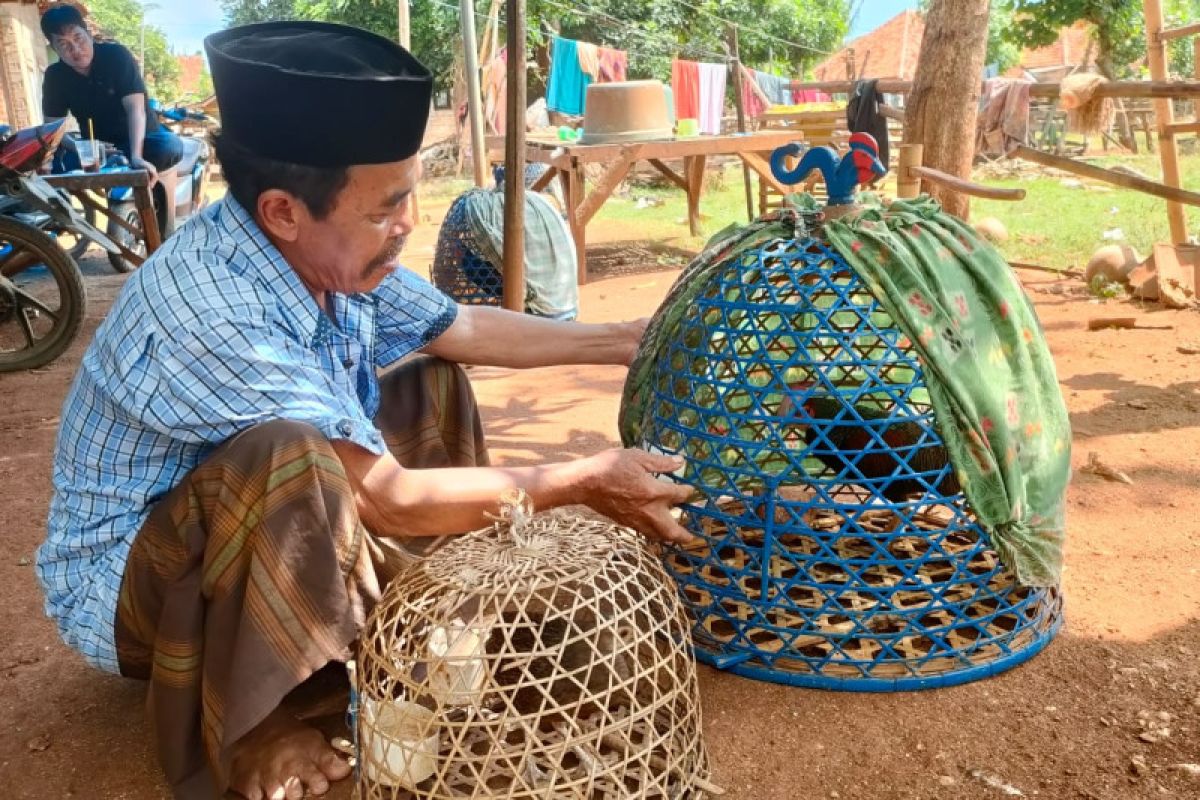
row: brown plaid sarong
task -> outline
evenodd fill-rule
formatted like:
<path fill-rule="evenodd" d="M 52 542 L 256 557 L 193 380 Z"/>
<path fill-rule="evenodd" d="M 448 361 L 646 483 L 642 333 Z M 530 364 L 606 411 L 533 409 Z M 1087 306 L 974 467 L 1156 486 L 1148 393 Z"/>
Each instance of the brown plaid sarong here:
<path fill-rule="evenodd" d="M 231 746 L 263 720 L 290 691 L 330 661 L 345 659 L 381 589 L 402 563 L 403 548 L 372 535 L 360 524 L 345 473 L 329 442 L 313 426 L 276 420 L 245 431 L 227 441 L 156 504 L 133 543 L 124 574 L 116 623 L 117 650 L 123 675 L 149 680 L 148 707 L 162 767 L 176 797 L 218 797 L 227 786 Z M 487 453 L 473 392 L 462 368 L 431 357 L 418 355 L 381 378 L 382 403 L 377 422 L 391 450 L 406 468 L 486 465 Z"/>

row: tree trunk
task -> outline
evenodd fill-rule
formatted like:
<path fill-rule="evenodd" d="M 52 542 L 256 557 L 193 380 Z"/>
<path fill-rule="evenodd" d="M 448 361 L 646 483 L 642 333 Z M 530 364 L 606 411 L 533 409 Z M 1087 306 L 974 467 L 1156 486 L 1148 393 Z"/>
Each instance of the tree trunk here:
<path fill-rule="evenodd" d="M 924 144 L 924 165 L 969 180 L 975 149 L 977 109 L 986 51 L 988 28 L 988 0 L 932 0 L 926 18 L 926 28 L 912 90 L 909 96 L 905 117 L 905 142 Z M 966 220 L 969 210 L 969 197 L 928 183 L 928 192 L 938 198 L 946 211 Z"/>

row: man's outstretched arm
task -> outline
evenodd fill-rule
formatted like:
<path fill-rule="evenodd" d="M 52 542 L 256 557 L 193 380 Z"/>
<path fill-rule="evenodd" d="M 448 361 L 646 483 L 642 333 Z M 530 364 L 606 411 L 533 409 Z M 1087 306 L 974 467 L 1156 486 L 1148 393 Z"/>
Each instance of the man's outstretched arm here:
<path fill-rule="evenodd" d="M 456 363 L 517 368 L 525 368 L 572 364 L 629 364 L 645 331 L 647 319 L 623 323 L 587 324 L 557 321 L 485 306 L 460 306 L 454 324 L 422 351 Z"/>
<path fill-rule="evenodd" d="M 671 507 L 688 499 L 691 488 L 658 480 L 655 473 L 675 471 L 682 465 L 676 457 L 655 455 L 637 450 L 611 450 L 580 460 L 529 467 L 473 467 L 430 469 L 404 469 L 390 454 L 376 455 L 348 440 L 334 440 L 332 444 L 347 473 L 362 522 L 375 534 L 388 537 L 427 536 L 461 533 L 483 527 L 499 509 L 499 497 L 515 489 L 524 489 L 537 509 L 543 510 L 569 504 L 583 504 L 656 540 L 686 543 L 693 538 L 670 514 Z"/>

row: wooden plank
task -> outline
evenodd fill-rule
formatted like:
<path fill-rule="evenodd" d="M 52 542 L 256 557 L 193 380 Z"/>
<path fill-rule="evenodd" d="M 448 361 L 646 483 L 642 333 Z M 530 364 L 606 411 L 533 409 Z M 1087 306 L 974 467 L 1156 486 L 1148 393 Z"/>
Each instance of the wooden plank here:
<path fill-rule="evenodd" d="M 1170 129 L 1175 120 L 1172 101 L 1166 98 L 1155 99 L 1156 122 L 1158 131 L 1160 157 L 1164 184 L 1177 189 L 1182 186 L 1181 175 L 1175 138 Z M 1164 80 L 1167 74 L 1167 55 L 1166 44 L 1160 35 L 1163 27 L 1163 16 L 1161 0 L 1144 0 L 1145 20 L 1148 45 L 1148 61 L 1152 79 L 1159 81 Z M 1184 208 L 1179 203 L 1168 198 L 1167 213 L 1173 243 L 1187 242 L 1187 222 Z"/>
<path fill-rule="evenodd" d="M 971 182 L 932 168 L 921 166 L 912 166 L 910 172 L 933 182 L 944 185 L 959 193 L 981 198 L 1008 201 L 1017 201 L 1025 199 L 1026 191 L 1022 188 L 1011 188 L 991 187 Z"/>
<path fill-rule="evenodd" d="M 1077 161 L 1073 159 L 1044 152 L 1022 145 L 1011 151 L 1009 155 L 1067 171 L 1077 175 L 1103 181 L 1180 203 L 1200 206 L 1200 194 Z"/>
<path fill-rule="evenodd" d="M 767 152 L 795 141 L 796 135 L 794 131 L 765 131 L 745 135 L 701 136 L 689 139 L 659 140 L 640 143 L 643 147 L 641 158 L 646 159 L 656 158 L 666 160 L 696 155 L 736 155 L 742 152 Z M 584 163 L 608 162 L 620 157 L 622 150 L 628 144 L 592 145 L 566 145 L 561 142 L 531 139 L 527 140 L 530 160 L 552 164 L 555 151 L 561 151 L 559 157 L 566 156 Z M 544 151 L 534 157 L 534 150 Z"/>
<path fill-rule="evenodd" d="M 557 167 L 551 166 L 542 176 L 537 179 L 531 187 L 531 191 L 535 192 L 541 192 L 547 188 L 557 175 L 559 171 Z"/>
<path fill-rule="evenodd" d="M 149 180 L 147 171 L 141 170 L 123 170 L 119 171 L 94 173 L 55 175 L 48 175 L 43 178 L 50 185 L 71 192 L 86 190 L 100 190 L 125 186 L 135 188 L 148 186 Z"/>
<path fill-rule="evenodd" d="M 1172 123 L 1166 126 L 1167 132 L 1172 135 L 1176 135 L 1190 133 L 1200 133 L 1200 121 L 1194 121 L 1190 122 L 1178 122 Z"/>
<path fill-rule="evenodd" d="M 756 153 L 741 153 L 739 155 L 743 162 L 759 175 L 763 184 L 772 188 L 781 195 L 785 195 L 794 191 L 782 183 L 774 176 L 767 161 Z"/>
<path fill-rule="evenodd" d="M 71 193 L 80 200 L 83 205 L 110 220 L 139 239 L 144 238 L 143 231 L 99 203 L 87 192 L 75 192 Z"/>
<path fill-rule="evenodd" d="M 1200 97 L 1200 80 L 1186 81 L 1153 80 L 1149 81 L 1111 81 L 1096 88 L 1095 96 L 1118 98 L 1190 98 Z M 853 88 L 852 81 L 820 81 L 814 82 L 792 81 L 791 88 L 794 92 L 810 89 L 836 94 L 849 94 Z M 877 90 L 885 94 L 908 94 L 912 87 L 911 81 L 887 79 L 878 81 Z M 1055 98 L 1060 95 L 1060 83 L 1033 83 L 1030 88 L 1030 97 Z"/>
<path fill-rule="evenodd" d="M 624 179 L 637 159 L 641 147 L 636 145 L 625 147 L 622 157 L 609 166 L 605 172 L 598 180 L 590 193 L 577 208 L 578 224 L 586 226 L 599 209 Z"/>
<path fill-rule="evenodd" d="M 648 159 L 649 163 L 653 166 L 666 178 L 680 188 L 686 191 L 688 186 L 686 180 L 659 159 Z"/>
<path fill-rule="evenodd" d="M 1200 34 L 1200 23 L 1194 23 L 1177 28 L 1162 30 L 1158 36 L 1158 40 L 1165 43 L 1172 40 Z"/>

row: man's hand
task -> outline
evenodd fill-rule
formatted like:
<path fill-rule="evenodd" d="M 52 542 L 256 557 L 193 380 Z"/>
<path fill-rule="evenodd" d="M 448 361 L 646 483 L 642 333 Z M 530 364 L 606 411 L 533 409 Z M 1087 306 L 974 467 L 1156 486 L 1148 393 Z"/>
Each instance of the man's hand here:
<path fill-rule="evenodd" d="M 130 160 L 131 167 L 135 169 L 143 169 L 148 173 L 149 179 L 148 188 L 153 188 L 158 180 L 158 172 L 155 166 L 141 157 L 134 156 Z"/>
<path fill-rule="evenodd" d="M 693 488 L 657 479 L 655 473 L 670 473 L 679 469 L 684 463 L 681 457 L 657 455 L 636 449 L 608 450 L 586 460 L 587 477 L 584 482 L 583 504 L 621 524 L 631 527 L 653 540 L 681 544 L 693 543 L 696 539 L 671 516 L 670 509 L 692 497 Z"/>

